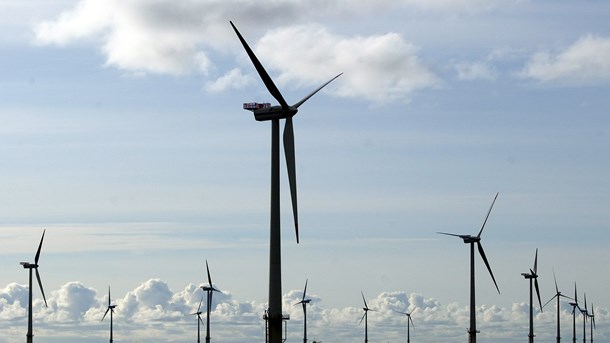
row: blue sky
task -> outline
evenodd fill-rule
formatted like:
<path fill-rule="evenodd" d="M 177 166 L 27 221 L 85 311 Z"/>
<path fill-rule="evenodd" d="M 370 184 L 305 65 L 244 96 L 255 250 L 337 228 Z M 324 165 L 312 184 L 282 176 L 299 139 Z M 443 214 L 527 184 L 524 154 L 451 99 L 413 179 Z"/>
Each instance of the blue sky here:
<path fill-rule="evenodd" d="M 283 285 L 291 342 L 301 339 L 301 311 L 294 303 L 307 277 L 313 301 L 309 314 L 310 338 L 340 342 L 362 339 L 360 290 L 380 312 L 369 317 L 371 340 L 402 341 L 405 322 L 391 310 L 412 309 L 419 342 L 466 340 L 468 292 L 468 248 L 459 240 L 437 235 L 437 230 L 476 235 L 496 191 L 500 194 L 483 235 L 483 244 L 502 294 L 498 295 L 480 260 L 476 260 L 480 340 L 514 343 L 526 338 L 528 285 L 519 274 L 531 268 L 537 247 L 543 303 L 554 294 L 553 268 L 562 292 L 572 295 L 574 282 L 595 306 L 598 339 L 609 336 L 607 284 L 610 196 L 608 150 L 610 143 L 610 46 L 609 5 L 599 1 L 415 1 L 279 1 L 263 4 L 253 1 L 27 1 L 0 2 L 0 174 L 4 181 L 0 189 L 0 265 L 0 343 L 22 340 L 26 330 L 24 291 L 28 275 L 17 262 L 32 260 L 43 229 L 47 229 L 40 270 L 51 309 L 42 310 L 39 290 L 35 290 L 37 342 L 98 341 L 106 336 L 107 325 L 100 322 L 109 283 L 117 302 L 117 341 L 130 342 L 146 339 L 177 342 L 192 341 L 195 322 L 181 314 L 193 312 L 201 297 L 195 288 L 204 282 L 205 258 L 209 262 L 215 284 L 227 293 L 218 297 L 212 319 L 214 342 L 241 342 L 263 337 L 262 315 L 267 298 L 270 127 L 240 108 L 245 101 L 272 101 L 227 21 L 234 21 L 291 104 L 340 71 L 343 75 L 301 107 L 295 122 L 301 244 L 295 245 L 286 175 L 282 169 Z M 537 339 L 554 339 L 554 308 L 545 309 L 537 318 Z M 563 338 L 569 337 L 569 309 L 564 308 Z"/>

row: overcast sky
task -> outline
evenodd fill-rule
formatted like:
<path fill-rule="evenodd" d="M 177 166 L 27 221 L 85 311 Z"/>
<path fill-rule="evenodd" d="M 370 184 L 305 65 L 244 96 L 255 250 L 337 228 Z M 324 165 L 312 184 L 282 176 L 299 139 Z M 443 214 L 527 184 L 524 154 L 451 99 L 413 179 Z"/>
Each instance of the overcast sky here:
<path fill-rule="evenodd" d="M 526 340 L 529 286 L 520 274 L 532 268 L 536 247 L 542 304 L 554 295 L 553 269 L 561 292 L 572 297 L 577 282 L 579 301 L 595 305 L 596 340 L 610 337 L 609 313 L 610 213 L 610 3 L 600 1 L 386 0 L 371 1 L 137 0 L 0 0 L 0 277 L 0 343 L 21 342 L 27 331 L 27 273 L 18 263 L 33 260 L 43 229 L 47 229 L 39 267 L 49 306 L 45 309 L 39 288 L 34 289 L 36 342 L 97 342 L 108 337 L 108 323 L 102 321 L 109 284 L 116 307 L 115 336 L 116 342 L 164 341 L 189 342 L 196 338 L 196 320 L 187 314 L 197 311 L 205 278 L 205 259 L 209 261 L 213 282 L 225 293 L 215 295 L 212 316 L 212 340 L 233 343 L 264 339 L 263 313 L 267 302 L 270 153 L 270 123 L 257 121 L 241 107 L 243 102 L 275 102 L 264 87 L 228 22 L 232 20 L 252 47 L 289 103 L 294 103 L 339 72 L 345 73 L 302 106 L 294 119 L 301 244 L 295 242 L 285 167 L 281 169 L 284 313 L 290 314 L 288 342 L 302 342 L 302 312 L 299 301 L 306 278 L 312 301 L 308 310 L 309 339 L 343 343 L 363 340 L 361 290 L 375 311 L 369 315 L 369 339 L 381 342 L 405 341 L 406 319 L 393 311 L 414 310 L 412 339 L 421 342 L 462 342 L 467 339 L 468 315 L 469 249 L 459 238 L 437 235 L 437 231 L 476 235 L 496 192 L 500 193 L 481 240 L 502 294 L 498 294 L 479 256 L 476 261 L 479 341 L 508 343 Z M 536 315 L 536 338 L 549 341 L 555 338 L 553 302 Z M 562 338 L 571 340 L 571 308 L 562 303 Z M 578 319 L 577 335 L 582 338 L 582 318 Z"/>

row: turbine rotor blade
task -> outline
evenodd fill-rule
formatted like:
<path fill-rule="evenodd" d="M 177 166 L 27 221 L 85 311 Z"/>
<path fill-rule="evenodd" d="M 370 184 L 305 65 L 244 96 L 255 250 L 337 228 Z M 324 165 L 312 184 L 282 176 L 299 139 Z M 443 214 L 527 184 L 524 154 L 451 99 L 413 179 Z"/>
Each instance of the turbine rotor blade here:
<path fill-rule="evenodd" d="M 365 312 L 361 318 L 360 322 L 358 323 L 361 324 L 367 314 L 366 310 Z"/>
<path fill-rule="evenodd" d="M 295 230 L 297 245 L 299 242 L 298 217 L 297 196 L 296 173 L 295 151 L 294 142 L 294 132 L 293 128 L 292 117 L 287 117 L 284 128 L 283 138 L 285 157 L 287 167 L 290 190 L 293 210 L 293 214 L 295 226 Z"/>
<path fill-rule="evenodd" d="M 308 281 L 308 279 L 306 279 L 305 287 L 304 288 L 302 300 L 301 302 L 303 302 L 304 301 L 306 296 L 306 292 Z"/>
<path fill-rule="evenodd" d="M 368 310 L 368 306 L 366 302 L 365 298 L 362 292 L 361 290 L 361 292 L 363 301 L 366 309 Z"/>
<path fill-rule="evenodd" d="M 535 259 L 534 264 L 534 268 L 533 270 L 534 274 L 538 275 L 537 274 L 537 261 L 538 249 L 536 249 Z"/>
<path fill-rule="evenodd" d="M 445 235 L 457 237 L 461 238 L 461 235 L 449 233 L 443 232 L 437 232 L 435 233 Z"/>
<path fill-rule="evenodd" d="M 411 323 L 414 328 L 414 324 L 410 315 L 409 314 L 408 319 Z"/>
<path fill-rule="evenodd" d="M 488 219 L 493 207 L 496 200 L 499 194 L 499 192 L 497 192 L 488 211 L 484 221 L 480 230 L 477 236 L 479 239 L 480 237 Z"/>
<path fill-rule="evenodd" d="M 546 302 L 541 308 L 545 307 L 548 304 L 554 299 L 559 296 L 560 296 L 560 294 L 556 294 Z"/>
<path fill-rule="evenodd" d="M 327 85 L 343 74 L 344 73 L 340 73 L 313 91 L 298 102 L 293 105 L 296 109 L 297 108 L 310 98 L 319 91 Z"/>
<path fill-rule="evenodd" d="M 200 312 L 201 307 L 203 299 L 203 296 L 202 296 L 198 307 L 197 312 Z"/>
<path fill-rule="evenodd" d="M 231 20 L 230 23 L 247 53 L 259 75 L 270 93 L 280 104 L 284 111 L 288 111 L 289 106 L 267 72 L 264 68 L 261 63 L 256 56 L 240 33 L 232 22 Z"/>
<path fill-rule="evenodd" d="M 542 312 L 542 307 L 538 283 L 537 278 L 534 279 L 534 283 L 536 291 L 536 292 L 540 307 L 540 311 Z"/>
<path fill-rule="evenodd" d="M 48 307 L 44 291 L 41 280 L 40 275 L 38 271 L 38 269 L 37 267 L 35 268 L 37 280 L 45 303 L 45 306 Z"/>
<path fill-rule="evenodd" d="M 46 228 L 43 232 L 36 255 L 35 256 L 35 264 L 37 265 L 39 260 L 41 249 L 43 242 L 46 231 Z"/>
<path fill-rule="evenodd" d="M 556 292 L 557 294 L 561 294 L 560 293 L 558 289 L 556 278 L 555 272 L 553 267 L 554 284 L 555 282 Z"/>
<path fill-rule="evenodd" d="M 103 321 L 107 314 L 110 310 L 110 308 L 107 308 L 107 309 L 104 315 L 101 320 L 102 321 Z"/>
<path fill-rule="evenodd" d="M 500 294 L 499 288 L 496 281 L 488 261 L 486 257 L 485 253 L 482 246 L 480 242 L 478 240 L 477 244 L 478 250 L 487 268 L 499 294 Z"/>
<path fill-rule="evenodd" d="M 210 288 L 213 288 L 211 279 L 208 263 L 206 259 L 206 267 L 208 280 Z"/>
<path fill-rule="evenodd" d="M 110 288 L 109 286 L 108 297 L 108 305 L 110 308 L 111 304 L 111 297 L 110 292 Z"/>

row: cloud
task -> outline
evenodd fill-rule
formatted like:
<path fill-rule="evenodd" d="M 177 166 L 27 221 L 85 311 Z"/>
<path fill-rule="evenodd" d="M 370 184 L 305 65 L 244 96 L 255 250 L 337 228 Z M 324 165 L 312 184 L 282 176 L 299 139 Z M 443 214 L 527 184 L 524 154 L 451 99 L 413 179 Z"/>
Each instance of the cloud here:
<path fill-rule="evenodd" d="M 398 33 L 389 33 L 384 35 L 347 37 L 333 34 L 321 25 L 311 24 L 286 27 L 268 32 L 256 45 L 257 53 L 266 66 L 270 66 L 279 72 L 278 83 L 314 86 L 322 83 L 340 72 L 345 74 L 331 88 L 334 94 L 344 97 L 356 98 L 380 103 L 399 100 L 406 101 L 412 91 L 437 85 L 438 80 L 435 75 L 426 68 L 416 55 L 417 48 L 406 42 Z"/>
<path fill-rule="evenodd" d="M 237 20 L 240 28 L 247 31 L 249 37 L 254 37 L 263 21 L 268 28 L 280 25 L 294 25 L 270 31 L 257 43 L 252 41 L 267 66 L 280 72 L 279 82 L 291 82 L 295 85 L 313 87 L 342 71 L 346 73 L 333 89 L 333 94 L 376 102 L 407 101 L 410 93 L 419 89 L 434 86 L 437 82 L 436 78 L 417 57 L 417 48 L 407 42 L 397 33 L 349 37 L 332 34 L 323 26 L 316 24 L 292 24 L 311 21 L 322 16 L 344 15 L 345 5 L 341 0 L 316 6 L 304 1 L 276 1 L 262 6 L 256 1 L 221 1 L 203 0 L 177 3 L 169 0 L 148 1 L 128 0 L 82 0 L 73 8 L 63 12 L 57 19 L 39 22 L 34 29 L 37 44 L 62 46 L 79 41 L 90 41 L 101 45 L 100 49 L 106 60 L 105 65 L 137 74 L 148 73 L 179 75 L 196 73 L 213 78 L 205 83 L 206 91 L 215 92 L 242 87 L 251 82 L 251 77 L 242 75 L 240 69 L 234 68 L 214 79 L 218 64 L 212 57 L 239 46 L 227 22 L 231 18 Z M 350 11 L 363 11 L 371 5 L 357 4 L 348 7 Z M 243 51 L 234 50 L 242 58 Z"/>
<path fill-rule="evenodd" d="M 458 74 L 458 78 L 461 80 L 492 80 L 496 78 L 496 72 L 493 67 L 487 62 L 475 62 L 471 63 L 463 63 L 457 64 L 455 68 Z"/>
<path fill-rule="evenodd" d="M 132 341 L 153 339 L 181 342 L 190 340 L 196 331 L 196 322 L 189 314 L 195 312 L 203 294 L 202 290 L 194 284 L 189 284 L 180 291 L 174 292 L 165 281 L 151 278 L 112 302 L 116 304 L 115 329 L 124 337 L 132 337 Z M 377 311 L 369 313 L 369 333 L 371 338 L 388 339 L 395 341 L 403 339 L 405 318 L 394 311 L 414 310 L 412 318 L 416 328 L 412 333 L 429 332 L 427 340 L 420 336 L 422 342 L 446 341 L 459 342 L 466 338 L 463 330 L 468 324 L 468 307 L 453 303 L 444 305 L 433 298 L 428 298 L 421 294 L 398 291 L 388 291 L 366 299 L 369 307 Z M 61 286 L 59 290 L 50 292 L 48 309 L 44 308 L 41 301 L 35 301 L 35 320 L 39 336 L 51 328 L 58 339 L 79 337 L 81 342 L 97 341 L 107 334 L 107 325 L 100 322 L 107 305 L 107 291 L 99 292 L 79 282 L 73 281 Z M 215 294 L 212 309 L 213 336 L 220 341 L 235 343 L 259 337 L 264 327 L 262 316 L 267 304 L 253 301 L 241 301 L 234 298 L 228 290 Z M 360 307 L 346 307 L 342 308 L 326 307 L 321 296 L 311 294 L 307 312 L 310 337 L 331 337 L 338 342 L 347 342 L 361 339 L 362 326 L 357 325 L 363 313 Z M 526 328 L 529 305 L 525 303 L 514 303 L 511 308 L 482 305 L 477 307 L 477 321 L 487 339 L 497 342 L 511 342 L 521 335 L 515 328 Z M 27 299 L 27 287 L 12 283 L 0 290 L 0 319 L 6 322 L 2 332 L 20 332 L 26 315 Z M 290 340 L 296 341 L 301 335 L 302 307 L 293 305 L 302 297 L 302 290 L 290 290 L 283 295 L 283 312 L 290 315 Z M 537 334 L 541 339 L 554 337 L 555 310 L 536 314 Z M 599 338 L 603 338 L 604 323 L 610 317 L 607 308 L 595 307 Z M 570 308 L 564 308 L 561 314 L 564 321 L 569 322 L 571 318 Z M 353 296 L 356 303 L 362 301 L 356 291 Z"/>
<path fill-rule="evenodd" d="M 586 35 L 581 37 L 574 43 L 563 51 L 553 54 L 546 52 L 540 52 L 533 55 L 519 75 L 525 78 L 531 78 L 544 83 L 588 84 L 607 83 L 610 79 L 610 38 L 600 37 L 592 35 Z"/>

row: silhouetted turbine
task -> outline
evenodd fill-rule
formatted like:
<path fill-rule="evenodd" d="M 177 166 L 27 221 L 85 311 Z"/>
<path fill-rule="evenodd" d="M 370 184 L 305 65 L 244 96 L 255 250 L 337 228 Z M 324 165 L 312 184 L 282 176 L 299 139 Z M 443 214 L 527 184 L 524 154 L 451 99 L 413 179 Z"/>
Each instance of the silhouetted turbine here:
<path fill-rule="evenodd" d="M 576 325 L 575 323 L 576 313 L 575 311 L 577 307 L 580 311 L 580 309 L 577 298 L 577 291 L 576 282 L 575 284 L 574 301 L 569 303 L 573 308 L 572 314 L 573 316 L 573 343 L 576 343 Z"/>
<path fill-rule="evenodd" d="M 341 75 L 337 75 L 293 105 L 288 104 L 250 47 L 232 22 L 230 23 L 233 28 L 260 77 L 271 95 L 279 102 L 280 106 L 274 106 L 262 108 L 252 109 L 254 116 L 257 121 L 271 120 L 272 124 L 271 147 L 271 199 L 270 234 L 269 305 L 267 312 L 269 343 L 282 343 L 282 320 L 281 261 L 280 199 L 279 156 L 279 119 L 286 119 L 283 136 L 283 140 L 294 218 L 296 239 L 298 244 L 299 239 L 297 204 L 294 134 L 292 118 L 297 112 L 299 107 L 311 97 L 328 84 Z"/>
<path fill-rule="evenodd" d="M 529 327 L 528 342 L 533 343 L 535 335 L 534 336 L 533 319 L 533 293 L 532 284 L 534 284 L 536 292 L 540 307 L 540 311 L 542 312 L 542 304 L 541 304 L 539 288 L 537 280 L 538 276 L 537 271 L 537 257 L 538 249 L 536 249 L 536 253 L 535 258 L 533 270 L 530 268 L 530 273 L 520 273 L 525 279 L 529 279 L 530 289 L 529 297 L 530 305 Z"/>
<path fill-rule="evenodd" d="M 213 286 L 211 278 L 207 260 L 206 261 L 206 266 L 208 281 L 208 286 L 200 286 L 207 294 L 207 300 L 206 331 L 206 343 L 210 343 L 210 318 L 211 308 L 212 304 L 213 292 L 217 292 L 222 293 Z"/>
<path fill-rule="evenodd" d="M 595 328 L 595 322 L 594 311 L 593 302 L 591 306 L 592 307 L 591 312 L 591 313 L 589 316 L 591 325 L 590 330 L 590 342 L 593 343 L 593 331 Z"/>
<path fill-rule="evenodd" d="M 477 245 L 479 253 L 485 264 L 497 289 L 498 293 L 500 293 L 499 289 L 490 266 L 480 241 L 481 241 L 481 235 L 497 198 L 499 193 L 497 193 L 494 198 L 479 232 L 476 236 L 452 234 L 453 233 L 437 232 L 437 233 L 461 238 L 466 244 L 470 244 L 470 326 L 468 330 L 469 338 L 469 343 L 476 343 L 476 334 L 479 332 L 476 328 L 476 313 L 475 290 L 475 269 L 474 264 L 475 258 L 474 245 Z"/>
<path fill-rule="evenodd" d="M 108 299 L 108 306 L 106 311 L 103 317 L 102 317 L 101 321 L 103 321 L 107 314 L 110 312 L 110 343 L 114 342 L 113 341 L 113 320 L 114 308 L 116 308 L 116 305 L 111 305 L 111 299 L 110 288 L 109 286 Z"/>
<path fill-rule="evenodd" d="M 32 269 L 35 269 L 36 276 L 46 307 L 48 307 L 42 284 L 38 269 L 39 265 L 38 263 L 43 242 L 44 237 L 46 230 L 44 230 L 40 241 L 38 249 L 36 253 L 34 263 L 32 264 L 28 262 L 20 262 L 24 269 L 29 269 L 29 293 L 28 316 L 28 331 L 26 337 L 26 343 L 33 343 L 33 337 L 32 314 L 32 295 L 33 291 L 32 284 Z"/>
<path fill-rule="evenodd" d="M 361 290 L 362 297 L 364 304 L 364 308 L 363 306 L 364 313 L 360 321 L 360 325 L 364 319 L 365 325 L 365 339 L 364 343 L 368 343 L 368 311 L 375 311 L 375 310 L 368 308 L 365 298 L 362 292 Z"/>
<path fill-rule="evenodd" d="M 203 300 L 203 295 L 198 306 L 197 312 L 190 314 L 192 315 L 196 315 L 197 317 L 197 325 L 198 323 L 197 330 L 197 343 L 200 343 L 200 324 L 203 324 L 203 322 L 201 318 L 201 314 L 204 313 L 201 311 L 201 307 Z"/>
<path fill-rule="evenodd" d="M 306 306 L 309 302 L 310 304 L 311 299 L 306 299 L 306 292 L 308 280 L 306 280 L 306 281 L 303 293 L 302 300 L 295 304 L 295 305 L 302 304 L 303 311 L 304 315 L 304 330 L 303 343 L 307 343 L 307 325 Z"/>
<path fill-rule="evenodd" d="M 583 316 L 583 343 L 586 343 L 586 325 L 588 314 L 587 304 L 586 297 L 586 293 L 584 293 L 584 300 L 585 306 L 584 310 L 581 308 L 579 308 L 580 311 Z"/>
<path fill-rule="evenodd" d="M 543 308 L 548 304 L 554 299 L 556 298 L 557 316 L 557 332 L 556 339 L 557 343 L 560 343 L 561 339 L 560 330 L 560 298 L 563 297 L 569 299 L 573 299 L 569 297 L 564 295 L 559 291 L 554 270 L 553 269 L 553 273 L 556 290 L 556 294 L 545 303 L 546 304 L 541 307 Z"/>
<path fill-rule="evenodd" d="M 409 313 L 410 312 L 406 312 L 394 311 L 396 312 L 407 316 L 407 343 L 410 343 L 410 324 L 413 324 L 413 328 L 414 327 L 413 320 L 412 322 L 411 314 L 415 312 L 416 310 L 415 308 L 414 310 Z"/>

